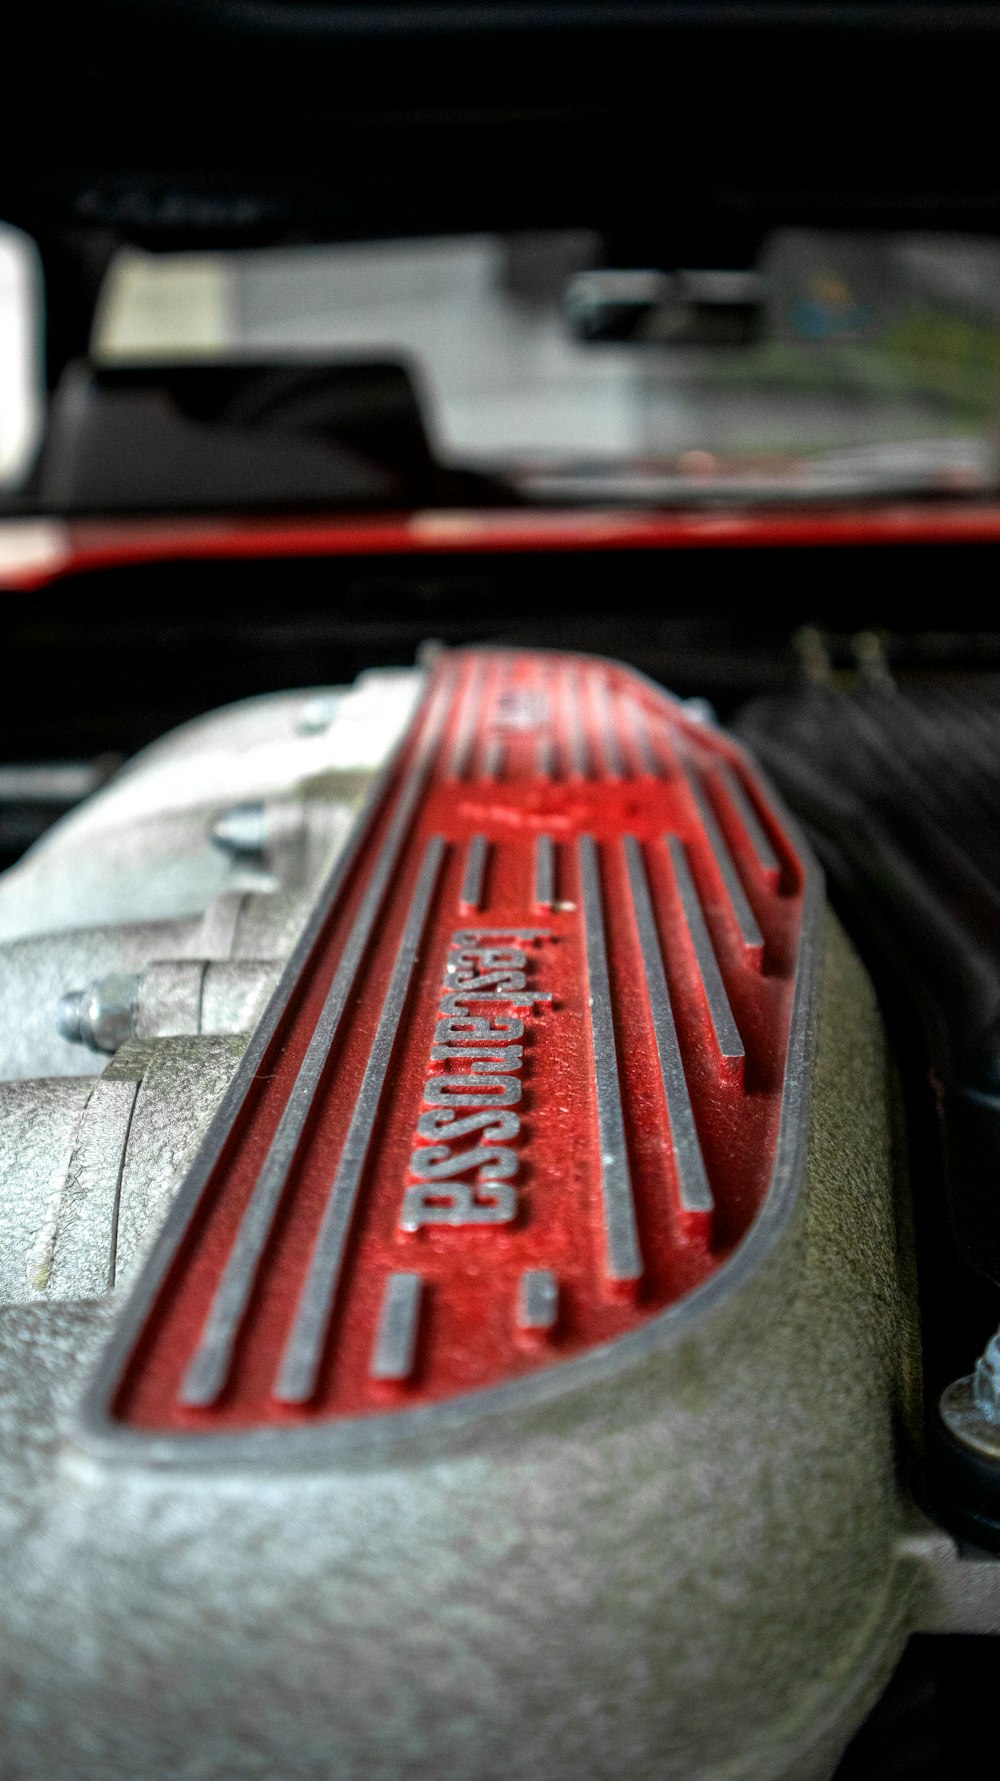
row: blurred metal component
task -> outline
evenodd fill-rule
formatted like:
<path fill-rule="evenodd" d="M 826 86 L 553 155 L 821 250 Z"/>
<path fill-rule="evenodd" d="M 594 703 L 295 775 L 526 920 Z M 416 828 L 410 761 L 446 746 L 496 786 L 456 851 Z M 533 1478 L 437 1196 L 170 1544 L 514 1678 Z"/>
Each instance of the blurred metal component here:
<path fill-rule="evenodd" d="M 974 1371 L 973 1395 L 977 1407 L 987 1420 L 1000 1425 L 1000 1332 L 991 1339 L 983 1355 L 977 1362 Z"/>
<path fill-rule="evenodd" d="M 233 854 L 256 855 L 266 850 L 269 836 L 266 805 L 262 801 L 234 806 L 217 819 L 211 830 L 211 838 L 216 845 Z"/>
<path fill-rule="evenodd" d="M 989 1461 L 995 1466 L 1000 1460 L 1000 1418 L 984 1411 L 976 1397 L 976 1376 L 973 1372 L 954 1381 L 941 1394 L 938 1407 L 942 1424 L 964 1449 Z M 996 1537 L 988 1527 L 984 1534 L 994 1543 Z M 949 1503 L 949 1522 L 955 1513 Z"/>
<path fill-rule="evenodd" d="M 548 1332 L 554 1328 L 558 1317 L 559 1297 L 559 1284 L 556 1275 L 549 1269 L 527 1269 L 521 1277 L 518 1307 L 518 1322 L 523 1329 L 538 1332 Z"/>
<path fill-rule="evenodd" d="M 823 632 L 815 626 L 807 625 L 799 628 L 793 636 L 792 643 L 805 679 L 819 686 L 831 685 L 833 680 L 833 669 L 828 644 Z"/>
<path fill-rule="evenodd" d="M 424 770 L 466 762 L 436 808 L 449 827 L 412 989 L 457 996 L 447 950 L 496 919 L 500 891 L 542 904 L 560 1003 L 541 992 L 527 1047 L 536 1158 L 556 1116 L 588 1120 L 593 1166 L 618 1167 L 579 1081 L 608 1107 L 624 1089 L 636 1118 L 629 1168 L 636 1191 L 661 1164 L 679 1110 L 664 998 L 675 992 L 681 1067 L 713 1038 L 658 832 L 672 798 L 709 934 L 741 1015 L 761 976 L 746 971 L 731 903 L 706 894 L 718 877 L 688 792 L 651 723 L 636 737 L 633 688 L 618 688 L 622 727 L 612 754 L 579 665 L 544 779 L 535 785 L 535 732 L 504 728 L 503 779 L 485 781 L 479 743 L 466 758 L 461 729 L 409 731 L 420 677 L 374 676 L 346 695 L 324 731 L 300 723 L 312 694 L 251 702 L 163 740 L 0 881 L 0 1551 L 0 1644 L 7 1767 L 29 1781 L 90 1773 L 369 1774 L 476 1781 L 729 1774 L 825 1780 L 938 1586 L 936 1550 L 906 1543 L 891 1431 L 911 1362 L 897 1251 L 881 1032 L 872 988 L 835 923 L 825 924 L 812 1101 L 806 1096 L 813 1039 L 799 1001 L 789 1087 L 801 1115 L 758 1255 L 738 1242 L 687 1322 L 632 1347 L 602 1338 L 577 1374 L 567 1360 L 585 1278 L 529 1242 L 506 1275 L 502 1319 L 449 1348 L 440 1339 L 455 1278 L 458 1228 L 399 1232 L 344 1379 L 387 1410 L 346 1429 L 348 1463 L 244 1465 L 224 1424 L 233 1403 L 187 1396 L 178 1450 L 148 1421 L 143 1458 L 105 1448 L 75 1413 L 107 1342 L 143 1337 L 124 1296 L 169 1217 L 200 1240 L 187 1188 L 210 1127 L 223 1133 L 247 1078 L 268 1088 L 286 1031 L 260 1014 L 280 970 L 289 984 L 326 947 L 332 999 L 290 1071 L 302 1133 L 320 1084 L 335 1120 L 354 1123 L 393 1193 L 400 1169 L 369 1120 L 368 1070 L 382 1072 L 391 1095 L 439 1083 L 408 1013 L 393 1035 L 392 973 L 412 968 Z M 790 901 L 740 809 L 715 780 L 705 788 L 769 945 Z M 486 1414 L 423 1404 L 434 1366 L 480 1364 L 508 1344 L 515 1389 Z M 612 798 L 650 804 L 652 834 L 626 849 L 606 835 L 586 846 L 587 909 L 559 806 L 588 820 Z M 639 848 L 663 854 L 646 953 L 662 950 L 649 1031 L 634 1024 L 647 971 L 627 871 Z M 211 828 L 236 805 L 266 811 L 267 889 L 240 849 L 211 844 Z M 272 1244 L 243 1245 L 256 1294 L 288 1237 L 299 1174 L 277 1184 Z M 89 983 L 63 1005 L 62 1033 L 111 1037 L 112 1013 L 133 1028 L 104 1068 L 51 1027 L 58 985 Z M 492 849 L 475 910 L 442 947 L 478 834 Z M 684 1268 L 702 1252 L 705 1208 L 682 1192 L 671 1224 Z M 657 1203 L 642 1197 L 638 1234 L 654 1291 L 664 1250 Z M 577 1191 L 584 1147 L 553 1141 L 552 1188 Z M 725 739 L 676 714 L 693 750 L 734 758 Z M 644 1317 L 642 1301 L 600 1292 L 594 1318 Z M 743 1107 L 742 1075 L 719 1061 L 710 1086 Z M 332 932 L 324 912 L 350 874 L 358 893 Z M 390 966 L 365 1001 L 362 970 L 376 947 Z M 754 1064 L 777 1043 L 757 1020 L 745 1026 Z M 372 1175 L 360 1158 L 359 1215 L 372 1207 Z M 273 1358 L 280 1359 L 299 1303 L 291 1293 Z M 467 1248 L 494 1289 L 480 1227 Z M 322 1354 L 321 1389 L 343 1356 L 334 1338 Z M 358 1043 L 329 1046 L 342 1013 Z M 206 1465 L 205 1431 L 218 1425 L 220 1453 Z M 342 1165 L 328 1146 L 315 1183 Z M 236 1221 L 216 1257 L 235 1256 Z M 396 775 L 385 762 L 409 733 Z M 526 1181 L 545 1214 L 539 1172 Z M 237 1356 L 254 1332 L 234 1325 Z"/>
<path fill-rule="evenodd" d="M 318 695 L 312 699 L 303 707 L 296 724 L 297 732 L 302 735 L 316 735 L 324 733 L 329 727 L 337 713 L 342 697 L 337 691 Z"/>
<path fill-rule="evenodd" d="M 113 1054 L 128 1039 L 135 1035 L 140 977 L 134 974 L 114 973 L 92 983 L 84 989 L 71 991 L 61 997 L 56 1010 L 56 1027 L 61 1036 L 71 1043 L 83 1044 L 95 1051 Z"/>
<path fill-rule="evenodd" d="M 854 652 L 863 681 L 873 688 L 888 693 L 895 691 L 895 683 L 887 658 L 884 639 L 874 630 L 865 630 L 856 634 L 852 640 Z"/>
<path fill-rule="evenodd" d="M 309 815 L 301 800 L 277 797 L 271 799 L 250 801 L 232 807 L 212 823 L 211 838 L 214 844 L 238 862 L 243 861 L 247 867 L 260 866 L 264 855 L 268 856 L 268 868 L 274 865 L 274 853 L 299 846 L 308 827 Z M 302 731 L 297 724 L 297 734 L 304 736 L 324 735 L 327 729 Z M 267 880 L 255 877 L 247 881 L 262 889 Z"/>
<path fill-rule="evenodd" d="M 413 1371 L 423 1284 L 422 1276 L 415 1273 L 396 1273 L 389 1277 L 386 1286 L 376 1346 L 371 1365 L 371 1377 L 378 1381 L 399 1382 L 408 1379 Z"/>
<path fill-rule="evenodd" d="M 973 1372 L 954 1381 L 942 1393 L 939 1406 L 942 1421 L 951 1434 L 975 1452 L 995 1461 L 1000 1461 L 1000 1330 L 990 1340 L 983 1353 L 976 1361 Z"/>
<path fill-rule="evenodd" d="M 714 707 L 709 700 L 701 697 L 690 697 L 683 702 L 686 715 L 693 721 L 700 724 L 709 725 L 717 724 L 718 718 Z"/>

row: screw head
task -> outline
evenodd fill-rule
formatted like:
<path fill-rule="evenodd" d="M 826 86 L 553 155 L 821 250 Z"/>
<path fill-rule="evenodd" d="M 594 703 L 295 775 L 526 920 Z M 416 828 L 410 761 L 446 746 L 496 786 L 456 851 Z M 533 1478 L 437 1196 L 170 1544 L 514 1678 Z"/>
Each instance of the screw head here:
<path fill-rule="evenodd" d="M 56 1008 L 55 1023 L 60 1035 L 69 1042 L 83 1044 L 95 1051 L 113 1055 L 126 1040 L 135 1036 L 140 979 L 136 974 L 114 973 L 94 982 L 85 988 L 68 992 L 61 998 Z"/>
<path fill-rule="evenodd" d="M 217 819 L 211 828 L 211 839 L 217 846 L 233 855 L 258 855 L 266 850 L 270 837 L 270 827 L 266 806 L 261 800 L 234 805 Z"/>

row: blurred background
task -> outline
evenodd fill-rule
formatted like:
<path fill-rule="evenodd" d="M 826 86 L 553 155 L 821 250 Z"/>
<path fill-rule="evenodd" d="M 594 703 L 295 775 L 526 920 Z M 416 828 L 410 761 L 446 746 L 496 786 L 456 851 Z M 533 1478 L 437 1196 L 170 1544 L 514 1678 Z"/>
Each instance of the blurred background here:
<path fill-rule="evenodd" d="M 52 390 L 51 451 L 43 454 L 45 297 L 39 259 L 30 237 L 7 226 L 0 234 L 0 470 L 9 508 L 189 507 L 240 497 L 239 485 L 188 487 L 179 442 L 170 462 L 166 407 L 178 424 L 223 419 L 250 431 L 334 446 L 345 411 L 317 366 L 354 373 L 354 407 L 369 409 L 369 429 L 406 403 L 413 437 L 441 470 L 485 476 L 496 499 L 652 503 L 842 499 L 874 494 L 983 493 L 997 485 L 1000 387 L 1000 240 L 930 232 L 852 233 L 785 228 L 766 237 L 752 267 L 666 270 L 608 263 L 613 244 L 595 231 L 573 230 L 206 252 L 155 253 L 124 245 L 111 254 L 97 288 L 85 356 L 63 365 Z M 292 504 L 427 496 L 427 490 L 369 486 L 331 455 L 324 478 L 318 466 L 283 491 Z M 197 381 L 170 375 L 213 364 L 243 370 L 211 417 L 198 407 Z M 162 440 L 153 476 L 141 476 L 121 431 L 123 403 Z M 109 455 L 102 483 L 94 465 L 72 461 L 82 431 Z M 281 487 L 257 488 L 248 476 L 244 494 L 280 506 Z M 279 387 L 277 367 L 314 373 Z M 397 373 L 389 396 L 384 368 Z"/>
<path fill-rule="evenodd" d="M 969 1367 L 998 1318 L 1000 1266 L 985 1285 L 965 1251 L 995 1242 L 1000 1068 L 988 1139 L 954 1120 L 951 1173 L 976 1199 L 949 1223 L 939 1121 L 946 1063 L 923 1043 L 926 1006 L 954 1046 L 953 1091 L 980 1097 L 1000 979 L 1000 627 L 993 615 L 1000 508 L 1000 159 L 995 148 L 1000 6 L 919 0 L 437 0 L 87 0 L 52 0 L 5 21 L 0 146 L 0 644 L 8 691 L 0 706 L 0 867 L 146 744 L 195 714 L 259 692 L 349 682 L 368 668 L 411 663 L 428 641 L 574 646 L 627 660 L 734 726 L 762 759 L 822 853 L 834 902 L 876 976 L 908 1101 L 924 1322 L 929 1448 L 940 1386 Z M 991 1773 L 997 1645 L 986 1638 L 914 1638 L 887 1694 L 844 1758 L 839 1781 L 912 1781 Z M 931 983 L 915 1015 L 909 978 Z"/>

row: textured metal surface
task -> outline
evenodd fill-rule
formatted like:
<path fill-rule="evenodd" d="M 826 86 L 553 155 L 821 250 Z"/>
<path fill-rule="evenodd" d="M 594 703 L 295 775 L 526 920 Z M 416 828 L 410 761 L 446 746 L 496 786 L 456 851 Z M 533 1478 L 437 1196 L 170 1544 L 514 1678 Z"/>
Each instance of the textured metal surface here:
<path fill-rule="evenodd" d="M 688 783 L 703 825 L 709 837 L 716 868 L 724 884 L 726 893 L 734 911 L 744 945 L 750 948 L 763 948 L 764 941 L 744 887 L 719 826 L 715 813 L 695 772 L 688 772 Z"/>
<path fill-rule="evenodd" d="M 557 1278 L 551 1270 L 539 1269 L 529 1269 L 522 1275 L 519 1306 L 519 1321 L 522 1327 L 529 1330 L 546 1332 L 552 1329 L 557 1321 L 559 1296 Z"/>
<path fill-rule="evenodd" d="M 469 841 L 466 863 L 466 869 L 460 900 L 463 906 L 468 909 L 478 909 L 482 901 L 485 873 L 489 855 L 489 843 L 484 835 L 478 833 Z"/>
<path fill-rule="evenodd" d="M 488 652 L 443 660 L 386 797 L 340 863 L 319 904 L 316 951 L 299 953 L 287 969 L 271 1048 L 244 1066 L 233 1091 L 233 1136 L 220 1124 L 161 1246 L 159 1268 L 171 1267 L 169 1293 L 152 1272 L 118 1339 L 123 1359 L 142 1328 L 142 1361 L 101 1378 L 111 1424 L 181 1437 L 286 1429 L 293 1406 L 303 1427 L 432 1406 L 559 1369 L 634 1333 L 683 1303 L 735 1257 L 777 1180 L 792 1197 L 809 1060 L 801 1045 L 810 1007 L 816 902 L 807 895 L 804 863 L 730 745 L 625 671 L 583 659 Z M 404 1392 L 389 1402 L 368 1366 L 385 1276 L 420 1273 L 427 1303 L 427 1335 Z M 525 1268 L 554 1272 L 561 1306 L 558 1340 L 542 1348 L 519 1340 L 518 1283 Z M 730 801 L 707 819 L 706 790 L 718 765 L 739 776 L 781 869 L 765 872 L 741 810 Z M 552 741 L 552 778 L 537 775 L 537 724 Z"/>
<path fill-rule="evenodd" d="M 871 991 L 840 933 L 827 933 L 807 1176 L 799 1205 L 761 1268 L 674 1343 L 631 1353 L 627 1364 L 527 1413 L 510 1401 L 469 1427 L 429 1426 L 393 1453 L 318 1467 L 165 1471 L 93 1461 L 74 1446 L 78 1395 L 117 1314 L 114 1305 L 22 1305 L 0 1318 L 0 1691 L 4 1704 L 4 1764 L 27 1781 L 95 1781 L 155 1772 L 218 1781 L 237 1775 L 412 1781 L 432 1773 L 467 1781 L 612 1781 L 716 1781 L 720 1775 L 803 1781 L 832 1774 L 839 1751 L 887 1678 L 909 1628 L 920 1623 L 926 1554 L 895 1549 L 900 1520 L 893 1445 L 906 1321 L 897 1282 L 881 1038 Z M 934 1580 L 928 1610 L 949 1612 Z M 179 1089 L 163 1103 L 163 1142 Z"/>
<path fill-rule="evenodd" d="M 593 1069 L 600 1148 L 598 1178 L 606 1254 L 605 1269 L 612 1282 L 638 1281 L 643 1271 L 627 1146 L 607 954 L 605 923 L 596 847 L 593 837 L 585 834 L 578 842 L 587 967 L 587 981 L 593 1051 Z"/>
<path fill-rule="evenodd" d="M 140 1077 L 119 1075 L 100 1077 L 93 1087 L 86 1106 L 63 1188 L 51 1250 L 51 1259 L 40 1260 L 36 1283 L 64 1298 L 100 1298 L 114 1288 L 118 1268 L 117 1247 L 121 1190 L 126 1152 L 139 1089 Z M 83 1222 L 88 1228 L 84 1235 L 79 1228 Z"/>
<path fill-rule="evenodd" d="M 347 1418 L 386 1439 L 315 1443 L 312 1410 L 283 1406 L 262 1453 L 272 1464 L 243 1465 L 239 1443 L 80 1426 L 79 1406 L 104 1352 L 133 1341 L 138 1313 L 122 1308 L 122 1290 L 144 1268 L 160 1268 L 173 1239 L 160 1239 L 158 1260 L 148 1247 L 173 1206 L 190 1206 L 197 1150 L 229 1128 L 295 1001 L 273 1004 L 255 1021 L 267 972 L 298 981 L 322 934 L 326 894 L 349 899 L 346 935 L 415 759 L 411 740 L 366 825 L 327 824 L 305 803 L 304 837 L 266 862 L 272 886 L 213 884 L 200 907 L 130 905 L 129 967 L 169 987 L 201 971 L 201 1028 L 217 976 L 219 1016 L 243 1025 L 127 1041 L 97 1079 L 0 1085 L 0 1262 L 26 1283 L 0 1317 L 0 1694 L 6 1771 L 27 1781 L 105 1781 L 138 1773 L 227 1781 L 807 1781 L 828 1777 L 911 1629 L 961 1588 L 924 1543 L 905 1537 L 892 1432 L 907 1409 L 908 1314 L 897 1271 L 884 1062 L 873 995 L 832 922 L 795 975 L 795 936 L 814 931 L 821 886 L 797 872 L 798 845 L 739 756 L 730 757 L 781 873 L 769 873 L 738 801 L 725 795 L 726 739 L 683 729 L 764 936 L 764 959 L 745 942 L 650 691 L 606 667 L 621 777 L 602 731 L 602 700 L 574 661 L 567 684 L 535 657 L 522 685 L 503 686 L 492 663 L 439 731 L 438 762 L 458 759 L 439 800 L 418 817 L 387 885 L 317 1091 L 328 1096 L 344 1138 L 360 1101 L 393 981 L 429 898 L 345 1253 L 350 1283 L 381 1156 L 393 1156 L 392 1241 L 369 1269 L 354 1380 L 392 1414 Z M 637 1287 L 605 1280 L 595 1050 L 588 1004 L 582 837 L 591 837 L 644 1277 Z M 456 1254 L 474 1254 L 489 1315 L 455 1328 L 475 1365 L 496 1344 L 504 1384 L 412 1410 L 440 1353 L 442 1305 Z M 484 1181 L 468 1196 L 485 1223 L 456 1226 L 409 1158 L 433 1148 L 451 1115 L 481 1117 L 471 1143 L 520 1153 L 519 1172 Z M 684 841 L 703 916 L 746 1045 L 744 1060 L 724 1060 L 715 1035 L 664 836 Z M 464 1018 L 457 998 L 486 924 L 529 910 L 522 937 L 490 936 L 527 954 L 516 1005 L 485 1004 Z M 489 843 L 481 909 L 454 917 L 474 835 Z M 64 932 L 46 981 L 87 982 L 81 933 Z M 493 699 L 502 777 L 481 786 L 480 699 Z M 365 778 L 332 774 L 314 789 L 323 811 L 363 799 Z M 470 1083 L 499 1079 L 488 1144 L 482 1108 L 446 1103 Z M 538 836 L 552 837 L 553 907 L 535 907 Z M 313 1236 L 345 1151 L 339 1140 L 320 1157 Z M 122 968 L 113 932 L 93 946 L 97 970 Z M 697 1204 L 692 1124 L 715 1208 Z M 88 813 L 114 874 L 114 825 Z M 580 1344 L 580 1316 L 604 1319 L 610 1337 Z M 536 1225 L 562 1182 L 566 1221 Z M 339 708 L 328 737 L 299 738 L 294 746 L 342 745 Z M 200 847 L 222 860 L 199 804 Z M 306 1243 L 297 1275 L 298 1305 L 315 1242 Z M 285 1194 L 273 1230 L 280 1241 L 294 1201 Z M 300 796 L 294 760 L 277 795 Z M 174 879 L 190 897 L 203 863 Z M 628 821 L 610 817 L 612 796 L 628 801 Z M 197 750 L 187 758 L 189 790 L 199 779 Z M 274 1251 L 264 1244 L 256 1292 Z"/>
<path fill-rule="evenodd" d="M 326 1059 L 335 1037 L 404 840 L 407 827 L 430 768 L 430 750 L 426 741 L 415 761 L 392 822 L 380 860 L 355 919 L 332 982 L 254 1188 L 247 1216 L 243 1219 L 219 1289 L 212 1302 L 208 1324 L 184 1381 L 184 1401 L 192 1405 L 212 1403 L 225 1381 L 239 1324 L 265 1248 L 301 1134 L 308 1118 Z M 353 857 L 347 848 L 338 858 L 327 894 L 330 901 L 336 897 Z"/>
<path fill-rule="evenodd" d="M 657 1050 L 676 1165 L 681 1203 L 686 1212 L 708 1214 L 714 1210 L 714 1200 L 708 1179 L 694 1115 L 667 984 L 645 866 L 638 841 L 632 835 L 626 839 L 626 854 L 637 928 L 647 982 Z"/>
<path fill-rule="evenodd" d="M 81 1120 L 93 1086 L 91 1079 L 25 1081 L 6 1084 L 0 1094 L 0 1207 L 2 1211 L 2 1240 L 0 1244 L 0 1297 L 5 1306 L 37 1297 L 50 1272 L 52 1246 L 62 1194 L 78 1138 Z"/>
<path fill-rule="evenodd" d="M 371 1370 L 373 1378 L 382 1381 L 400 1381 L 408 1378 L 413 1368 L 423 1282 L 419 1274 L 405 1273 L 391 1275 L 387 1281 Z"/>
<path fill-rule="evenodd" d="M 535 905 L 541 909 L 551 909 L 556 898 L 554 841 L 551 835 L 543 833 L 538 836 L 535 845 L 535 876 L 534 899 Z"/>
<path fill-rule="evenodd" d="M 745 1050 L 721 973 L 711 935 L 708 929 L 683 842 L 677 836 L 671 836 L 669 843 L 670 854 L 685 920 L 691 939 L 698 971 L 710 1014 L 713 1030 L 720 1055 L 727 1060 L 737 1060 L 745 1057 Z"/>
<path fill-rule="evenodd" d="M 350 832 L 354 811 L 409 716 L 421 678 L 389 674 L 341 692 L 322 736 L 300 734 L 300 714 L 310 699 L 295 695 L 256 700 L 185 727 L 130 764 L 101 795 L 55 827 L 0 883 L 0 1298 L 4 1302 L 103 1295 L 122 1288 L 155 1234 L 244 1048 L 262 1013 L 334 860 Z M 69 985 L 130 972 L 129 1018 L 113 1036 L 116 1046 L 137 1030 L 112 1063 L 61 1036 L 56 1024 L 58 1000 Z M 257 793 L 270 814 L 268 852 L 252 869 L 226 861 L 210 836 L 234 789 Z"/>
<path fill-rule="evenodd" d="M 409 913 L 362 1081 L 329 1195 L 274 1393 L 284 1403 L 304 1403 L 314 1395 L 333 1307 L 362 1180 L 378 1121 L 384 1088 L 445 851 L 444 839 L 436 836 L 427 844 Z"/>

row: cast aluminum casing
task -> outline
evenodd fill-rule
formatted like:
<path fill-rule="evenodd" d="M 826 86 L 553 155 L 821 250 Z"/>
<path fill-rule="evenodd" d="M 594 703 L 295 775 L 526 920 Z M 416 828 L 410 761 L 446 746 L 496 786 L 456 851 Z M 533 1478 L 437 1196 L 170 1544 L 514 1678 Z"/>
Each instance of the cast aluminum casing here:
<path fill-rule="evenodd" d="M 822 901 L 820 878 L 799 838 L 732 746 L 624 671 L 589 662 L 491 654 L 420 673 L 369 675 L 352 691 L 280 696 L 230 708 L 166 738 L 51 834 L 0 884 L 3 984 L 0 1198 L 3 1585 L 0 1604 L 5 1773 L 20 1776 L 827 1776 L 914 1627 L 961 1620 L 926 1581 L 943 1554 L 900 1494 L 897 1436 L 914 1411 L 915 1336 L 895 1208 L 886 1061 L 871 985 Z M 719 756 L 787 862 L 784 894 L 801 895 L 802 957 L 789 986 L 787 1045 L 775 1173 L 719 1265 L 660 1307 L 626 1270 L 601 1302 L 618 1333 L 569 1353 L 574 1298 L 553 1333 L 521 1327 L 471 1395 L 428 1356 L 371 1375 L 362 1406 L 322 1395 L 255 1398 L 235 1431 L 223 1428 L 239 1377 L 135 1419 L 128 1378 L 152 1392 L 181 1359 L 156 1360 L 156 1326 L 227 1189 L 212 1157 L 231 1157 L 247 1092 L 258 1093 L 319 943 L 350 947 L 352 905 L 380 861 L 438 700 L 441 712 L 437 910 L 455 893 L 460 934 L 490 920 L 486 885 L 510 873 L 506 927 L 531 848 L 557 832 L 557 892 L 533 900 L 576 959 L 601 917 L 626 1124 L 636 1070 L 620 994 L 634 916 L 614 900 L 639 852 L 678 1009 L 661 801 L 686 795 L 664 739 L 670 731 L 694 763 Z M 366 980 L 378 1007 L 422 874 L 418 801 L 348 1016 L 363 1023 Z M 110 1062 L 59 1036 L 54 1011 L 65 992 L 108 979 L 133 983 Z M 534 783 L 546 737 L 514 692 L 584 676 L 588 761 L 573 763 L 564 691 L 542 794 Z M 723 893 L 711 898 L 710 819 L 686 804 L 686 842 L 709 938 L 728 972 Z M 594 1257 L 614 1253 L 608 1144 L 579 1136 Z M 590 950 L 587 982 L 565 970 L 561 1006 L 597 1038 L 601 963 Z M 713 824 L 768 936 L 769 893 L 738 850 L 738 813 Z M 379 1094 L 406 1098 L 420 986 Z M 378 1260 L 360 1224 L 357 1330 L 383 1328 L 364 1280 Z M 396 1272 L 421 1271 L 460 1232 L 444 1226 Z M 628 1127 L 640 1246 L 650 1237 L 632 1126 Z M 632 708 L 644 711 L 659 769 L 643 760 Z M 372 1125 L 371 1182 L 392 1152 Z M 477 836 L 498 852 L 474 885 Z M 533 1092 L 542 1108 L 551 1076 L 539 1051 Z M 524 1219 L 501 1235 L 516 1266 Z M 331 1097 L 332 1119 L 347 1120 L 346 1087 Z M 267 1249 L 248 1290 L 267 1291 Z M 478 763 L 458 759 L 467 723 Z M 401 1222 L 392 1245 L 423 1241 Z M 434 1318 L 448 1288 L 432 1279 Z"/>

